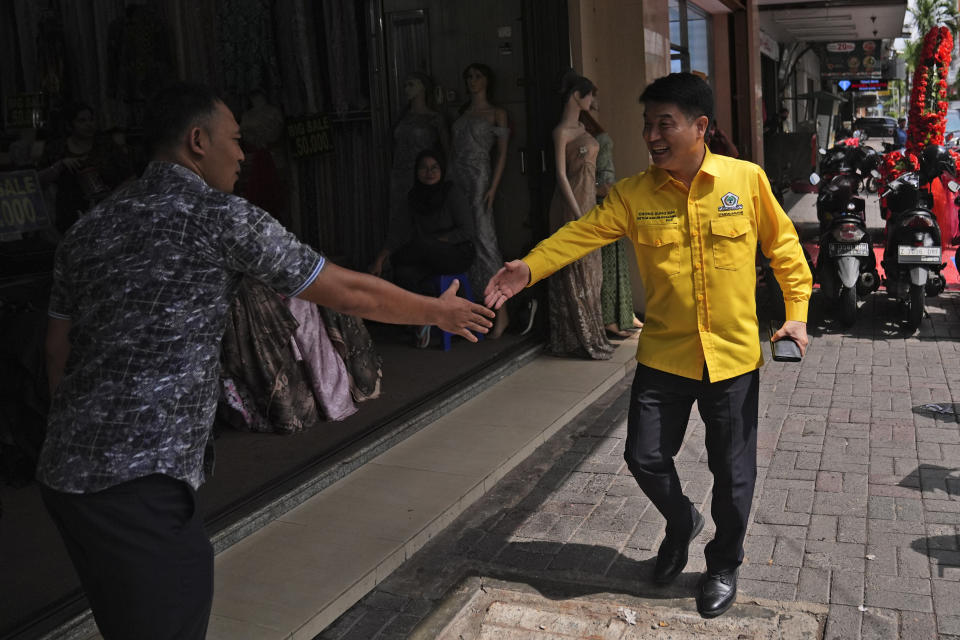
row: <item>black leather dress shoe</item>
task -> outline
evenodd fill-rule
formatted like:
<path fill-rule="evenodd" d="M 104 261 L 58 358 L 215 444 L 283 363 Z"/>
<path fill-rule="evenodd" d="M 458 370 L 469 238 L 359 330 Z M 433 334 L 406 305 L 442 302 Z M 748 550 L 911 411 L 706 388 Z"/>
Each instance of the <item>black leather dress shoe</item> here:
<path fill-rule="evenodd" d="M 654 582 L 658 584 L 666 584 L 670 582 L 680 574 L 688 562 L 688 549 L 690 542 L 702 531 L 704 524 L 704 517 L 694 510 L 692 532 L 686 540 L 676 540 L 666 536 L 659 548 L 653 576 Z"/>
<path fill-rule="evenodd" d="M 711 618 L 719 616 L 728 610 L 735 600 L 737 589 L 737 569 L 724 572 L 706 572 L 700 580 L 696 600 L 698 612 L 705 618 Z"/>

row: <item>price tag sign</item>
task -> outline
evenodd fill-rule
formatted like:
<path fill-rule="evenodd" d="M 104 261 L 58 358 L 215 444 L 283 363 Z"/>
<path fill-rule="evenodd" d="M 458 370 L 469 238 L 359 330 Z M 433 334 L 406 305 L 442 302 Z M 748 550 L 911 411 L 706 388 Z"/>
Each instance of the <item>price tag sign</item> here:
<path fill-rule="evenodd" d="M 42 125 L 46 117 L 47 102 L 45 94 L 41 93 L 17 94 L 6 98 L 4 115 L 7 127 L 12 129 L 29 128 L 36 128 Z"/>
<path fill-rule="evenodd" d="M 289 139 L 293 156 L 299 158 L 314 156 L 333 152 L 332 131 L 328 115 L 320 114 L 288 121 L 286 125 L 287 135 Z"/>
<path fill-rule="evenodd" d="M 41 229 L 51 225 L 47 214 L 37 174 L 34 170 L 0 173 L 0 237 Z"/>

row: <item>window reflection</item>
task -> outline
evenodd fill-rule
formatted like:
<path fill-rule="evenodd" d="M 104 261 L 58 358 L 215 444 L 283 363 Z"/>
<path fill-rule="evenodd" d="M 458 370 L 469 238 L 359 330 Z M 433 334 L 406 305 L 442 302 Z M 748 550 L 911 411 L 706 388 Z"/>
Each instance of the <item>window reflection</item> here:
<path fill-rule="evenodd" d="M 696 5 L 686 0 L 670 0 L 669 5 L 671 56 L 671 72 L 700 72 L 708 78 L 712 77 L 711 40 L 710 15 Z"/>

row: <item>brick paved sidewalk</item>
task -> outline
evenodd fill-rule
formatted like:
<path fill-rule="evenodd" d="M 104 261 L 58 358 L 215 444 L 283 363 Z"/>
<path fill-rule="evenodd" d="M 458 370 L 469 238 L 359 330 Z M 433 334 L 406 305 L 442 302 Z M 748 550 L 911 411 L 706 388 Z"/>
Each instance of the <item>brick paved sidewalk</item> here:
<path fill-rule="evenodd" d="M 801 365 L 768 362 L 761 372 L 758 482 L 737 603 L 757 598 L 828 605 L 824 637 L 833 639 L 924 638 L 960 639 L 960 417 L 960 306 L 960 295 L 952 293 L 928 300 L 929 316 L 915 336 L 905 336 L 896 324 L 897 308 L 881 292 L 869 298 L 854 329 L 842 332 L 815 295 L 811 311 L 811 349 Z M 663 519 L 640 493 L 622 458 L 629 383 L 627 379 L 580 415 L 506 477 L 496 487 L 319 636 L 320 640 L 383 640 L 404 638 L 465 575 L 475 574 L 519 582 L 549 580 L 571 585 L 570 597 L 591 593 L 619 593 L 655 599 L 690 598 L 703 565 L 702 546 L 713 535 L 712 521 L 692 545 L 690 562 L 684 574 L 669 588 L 657 589 L 650 584 L 654 556 L 663 534 Z M 695 410 L 677 464 L 687 493 L 707 515 L 711 481 L 703 445 L 703 425 Z"/>

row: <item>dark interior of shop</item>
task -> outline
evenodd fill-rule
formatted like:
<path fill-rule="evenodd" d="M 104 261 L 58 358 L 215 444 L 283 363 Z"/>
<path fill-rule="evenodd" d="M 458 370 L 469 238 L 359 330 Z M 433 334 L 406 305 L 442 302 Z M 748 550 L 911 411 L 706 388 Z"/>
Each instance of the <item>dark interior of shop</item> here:
<path fill-rule="evenodd" d="M 451 123 L 464 99 L 462 68 L 472 61 L 485 61 L 499 77 L 497 102 L 509 112 L 511 135 L 506 168 L 495 208 L 497 229 L 506 259 L 517 257 L 545 233 L 545 210 L 553 190 L 552 166 L 544 154 L 559 108 L 554 80 L 569 58 L 565 3 L 541 3 L 531 0 L 460 3 L 426 0 L 414 11 L 402 0 L 331 1 L 279 0 L 239 8 L 224 0 L 90 3 L 47 0 L 0 5 L 0 177 L 6 172 L 40 172 L 50 160 L 47 143 L 68 133 L 62 121 L 68 102 L 87 103 L 95 118 L 98 134 L 132 150 L 131 163 L 141 168 L 146 160 L 137 155 L 145 97 L 168 78 L 211 83 L 241 120 L 258 94 L 282 112 L 284 126 L 306 122 L 327 127 L 332 144 L 313 149 L 280 143 L 283 176 L 261 205 L 302 239 L 344 266 L 365 270 L 380 247 L 387 230 L 392 131 L 401 112 L 402 82 L 412 70 L 433 75 L 437 107 Z M 0 230 L 0 544 L 0 639 L 42 638 L 87 608 L 66 552 L 42 504 L 32 471 L 43 436 L 46 402 L 43 345 L 53 254 L 59 239 L 54 204 L 46 202 L 49 215 L 31 228 Z M 541 312 L 529 328 L 523 316 L 528 297 L 517 301 L 513 324 L 500 339 L 470 344 L 458 337 L 446 352 L 435 334 L 428 349 L 413 348 L 408 328 L 369 323 L 367 327 L 382 361 L 382 392 L 378 398 L 359 403 L 355 415 L 289 435 L 241 432 L 220 422 L 214 425 L 217 470 L 197 494 L 208 532 L 213 537 L 289 490 L 421 414 L 542 343 L 547 315 Z M 540 287 L 528 294 L 545 301 Z"/>

